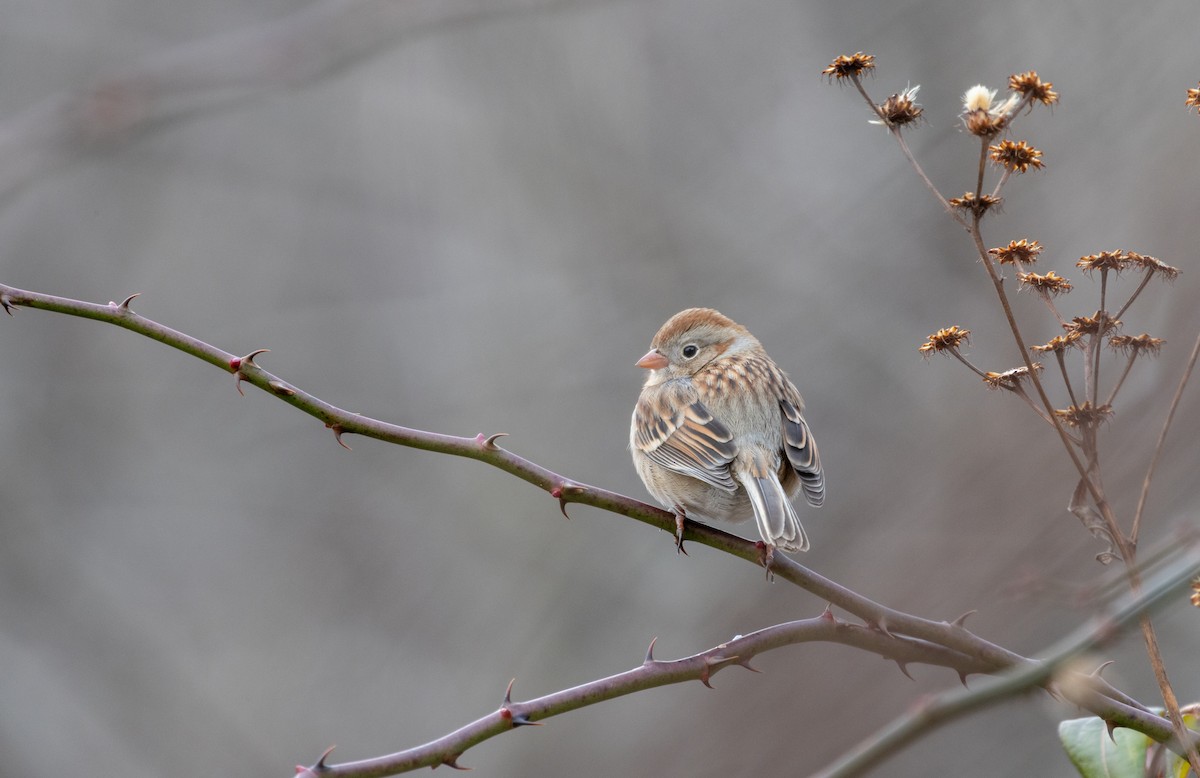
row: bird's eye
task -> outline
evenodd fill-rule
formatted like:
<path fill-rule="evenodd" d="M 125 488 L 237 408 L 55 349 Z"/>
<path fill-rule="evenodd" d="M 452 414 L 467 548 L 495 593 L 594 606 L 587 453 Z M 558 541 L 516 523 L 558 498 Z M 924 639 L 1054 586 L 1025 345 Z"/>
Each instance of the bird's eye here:
<path fill-rule="evenodd" d="M 681 353 L 684 358 L 689 359 L 694 358 L 698 352 L 698 347 L 694 344 L 689 344 L 684 346 Z"/>

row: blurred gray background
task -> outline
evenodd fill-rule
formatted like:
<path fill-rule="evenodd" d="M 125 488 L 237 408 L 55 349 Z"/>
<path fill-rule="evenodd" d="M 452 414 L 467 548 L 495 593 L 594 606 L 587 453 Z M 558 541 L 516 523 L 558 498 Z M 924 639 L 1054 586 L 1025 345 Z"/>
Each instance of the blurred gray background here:
<path fill-rule="evenodd" d="M 1070 592 L 1113 575 L 1092 561 L 1100 547 L 1064 509 L 1074 481 L 1057 439 L 1015 398 L 990 392 L 956 362 L 917 355 L 927 333 L 953 322 L 973 329 L 972 359 L 996 371 L 1018 362 L 993 295 L 964 233 L 943 215 L 853 90 L 830 85 L 818 74 L 836 54 L 865 50 L 877 55 L 876 99 L 919 82 L 928 122 L 908 137 L 948 196 L 971 187 L 978 145 L 956 127 L 962 91 L 1032 67 L 1062 92 L 1062 105 L 1022 118 L 1014 135 L 1044 150 L 1048 169 L 1012 180 L 1003 212 L 986 226 L 989 246 L 1028 236 L 1047 246 L 1042 262 L 1080 284 L 1065 310 L 1091 314 L 1096 294 L 1072 264 L 1083 253 L 1128 247 L 1183 268 L 1175 286 L 1152 285 L 1125 322 L 1169 340 L 1161 359 L 1137 367 L 1104 437 L 1106 484 L 1127 520 L 1169 398 L 1199 325 L 1196 201 L 1200 120 L 1182 101 L 1200 77 L 1195 3 L 684 1 L 565 2 L 546 8 L 502 3 L 94 0 L 0 2 L 0 282 L 101 303 L 141 291 L 136 310 L 237 354 L 269 346 L 265 367 L 338 406 L 406 425 L 455 434 L 507 432 L 506 447 L 575 479 L 646 498 L 626 453 L 629 415 L 643 377 L 633 365 L 662 321 L 682 307 L 711 304 L 750 327 L 800 387 L 828 470 L 828 506 L 803 513 L 814 547 L 801 562 L 888 605 L 938 619 L 977 609 L 971 628 L 1015 650 L 1034 655 L 1087 617 Z M 340 762 L 421 744 L 497 708 L 510 677 L 521 700 L 634 667 L 656 634 L 660 659 L 684 656 L 771 623 L 819 614 L 825 603 L 702 546 L 679 558 L 665 533 L 580 505 L 566 522 L 544 492 L 479 463 L 349 437 L 346 452 L 319 423 L 195 359 L 107 325 L 24 309 L 0 329 L 0 774 L 286 775 L 333 743 Z M 958 684 L 950 672 L 914 666 L 915 683 L 873 655 L 809 644 L 759 658 L 760 676 L 739 671 L 602 704 L 481 744 L 461 760 L 479 775 L 799 775 L 815 770 L 926 694 Z M 1074 713 L 1036 694 L 949 725 L 890 762 L 881 775 L 1072 775 L 1054 726 Z M 1195 518 L 1197 386 L 1187 393 L 1150 500 L 1145 546 Z M 1200 614 L 1180 599 L 1156 618 L 1180 699 L 1200 700 L 1195 662 Z M 1150 704 L 1158 694 L 1136 635 L 1112 648 L 1111 680 Z M 1056 326 L 1034 298 L 1018 302 L 1031 342 L 1053 336 Z"/>

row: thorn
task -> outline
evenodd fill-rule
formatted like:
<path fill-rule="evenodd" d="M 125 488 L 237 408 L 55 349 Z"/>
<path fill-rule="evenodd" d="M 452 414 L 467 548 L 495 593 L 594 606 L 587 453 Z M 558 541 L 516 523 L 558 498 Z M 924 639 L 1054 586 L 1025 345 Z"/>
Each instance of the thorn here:
<path fill-rule="evenodd" d="M 500 716 L 511 723 L 514 728 L 522 726 L 541 726 L 542 722 L 535 722 L 529 719 L 527 715 L 523 714 L 514 714 L 511 709 L 511 691 L 515 683 L 516 678 L 512 678 L 507 686 L 502 706 L 500 710 Z"/>
<path fill-rule="evenodd" d="M 524 726 L 542 726 L 542 723 L 533 721 L 524 714 L 514 714 L 510 708 L 506 707 L 502 707 L 499 712 L 500 717 L 509 723 L 512 728 Z"/>
<path fill-rule="evenodd" d="M 761 673 L 761 671 L 751 665 L 751 659 L 745 659 L 747 660 L 737 662 L 738 665 L 754 673 Z"/>
<path fill-rule="evenodd" d="M 652 664 L 656 661 L 653 656 L 653 652 L 657 639 L 657 635 L 651 641 L 647 650 L 644 661 L 644 665 Z"/>
<path fill-rule="evenodd" d="M 911 681 L 916 681 L 910 674 L 907 669 L 907 662 L 904 662 L 898 659 L 893 659 L 896 663 L 901 673 L 907 677 Z"/>
<path fill-rule="evenodd" d="M 570 518 L 566 510 L 567 499 L 564 496 L 564 488 L 556 486 L 550 490 L 550 495 L 559 501 L 560 511 L 569 521 Z"/>
<path fill-rule="evenodd" d="M 236 372 L 240 370 L 243 364 L 255 365 L 254 360 L 258 355 L 265 353 L 269 353 L 270 349 L 262 349 L 258 349 L 242 357 L 236 357 L 230 361 L 229 366 L 232 372 Z"/>
<path fill-rule="evenodd" d="M 1119 726 L 1115 721 L 1107 720 L 1105 722 L 1107 732 L 1111 740 L 1115 743 L 1115 729 Z"/>
<path fill-rule="evenodd" d="M 345 430 L 340 424 L 335 423 L 331 424 L 327 423 L 326 427 L 332 430 L 338 444 L 346 450 L 352 450 L 342 439 L 342 435 Z"/>
<path fill-rule="evenodd" d="M 726 657 L 704 657 L 704 666 L 701 672 L 699 680 L 709 689 L 713 689 L 710 680 L 713 674 L 726 666 L 733 664 L 741 664 L 740 656 L 736 655 Z"/>
<path fill-rule="evenodd" d="M 292 389 L 279 381 L 272 380 L 267 383 L 269 387 L 276 395 L 290 397 L 296 394 L 295 390 Z"/>
<path fill-rule="evenodd" d="M 832 603 L 827 603 L 826 607 L 819 617 L 820 619 L 832 622 L 836 624 L 837 620 L 832 610 Z"/>
<path fill-rule="evenodd" d="M 467 771 L 472 769 L 472 768 L 460 766 L 457 762 L 457 760 L 462 754 L 455 754 L 444 757 L 441 763 L 457 770 Z M 437 765 L 433 767 L 436 769 Z"/>
<path fill-rule="evenodd" d="M 140 296 L 142 293 L 135 293 L 125 298 L 119 305 L 113 301 L 109 301 L 109 306 L 117 308 L 122 312 L 126 312 L 130 311 L 130 304 L 132 300 Z"/>
<path fill-rule="evenodd" d="M 235 387 L 240 395 L 244 396 L 244 392 L 241 389 L 240 385 L 244 378 L 242 371 L 242 366 L 247 365 L 258 367 L 253 360 L 259 355 L 271 351 L 265 348 L 256 350 L 243 357 L 236 357 L 229 362 L 229 366 L 236 378 Z"/>
<path fill-rule="evenodd" d="M 6 293 L 0 293 L 0 305 L 9 316 L 13 316 L 16 306 L 11 297 Z"/>
<path fill-rule="evenodd" d="M 967 611 L 952 621 L 949 625 L 960 628 L 965 628 L 964 625 L 967 618 L 979 611 L 973 609 Z"/>
<path fill-rule="evenodd" d="M 710 689 L 714 688 L 710 682 L 711 675 L 710 670 L 711 665 L 710 660 L 706 658 L 704 661 L 704 665 L 699 678 L 703 685 Z"/>
<path fill-rule="evenodd" d="M 499 432 L 486 437 L 481 433 L 477 434 L 476 441 L 480 446 L 486 450 L 495 450 L 499 448 L 495 444 L 495 442 L 498 438 L 508 436 L 508 433 Z"/>
<path fill-rule="evenodd" d="M 886 616 L 875 622 L 869 622 L 867 626 L 880 632 L 889 638 L 895 639 L 895 635 L 890 632 L 886 623 Z"/>
<path fill-rule="evenodd" d="M 578 485 L 565 481 L 550 490 L 550 494 L 559 501 L 560 509 L 561 513 L 569 520 L 570 518 L 566 510 L 566 505 L 579 495 L 584 493 L 584 488 Z"/>
<path fill-rule="evenodd" d="M 1094 677 L 1099 678 L 1102 676 L 1102 672 L 1109 666 L 1115 663 L 1115 660 L 1108 660 L 1099 665 L 1091 674 Z"/>
<path fill-rule="evenodd" d="M 261 348 L 253 351 L 245 356 L 240 358 L 240 365 L 246 365 L 248 364 L 257 368 L 257 365 L 254 360 L 258 356 L 265 353 L 269 353 L 271 349 Z"/>
<path fill-rule="evenodd" d="M 967 674 L 962 671 L 958 671 L 958 674 L 960 682 L 965 688 L 969 688 L 967 681 Z"/>
<path fill-rule="evenodd" d="M 303 774 L 315 775 L 330 769 L 325 761 L 336 746 L 329 746 L 321 755 L 315 764 L 310 767 L 306 767 L 299 765 L 296 766 L 295 771 L 298 775 Z"/>
<path fill-rule="evenodd" d="M 687 520 L 683 509 L 676 505 L 674 518 L 676 524 L 675 541 L 677 554 L 689 555 L 684 546 L 684 534 Z"/>

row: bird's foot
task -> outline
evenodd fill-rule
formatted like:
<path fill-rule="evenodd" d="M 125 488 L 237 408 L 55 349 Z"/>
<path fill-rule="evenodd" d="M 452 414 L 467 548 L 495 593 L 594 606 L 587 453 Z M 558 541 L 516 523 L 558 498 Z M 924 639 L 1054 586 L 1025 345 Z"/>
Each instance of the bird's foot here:
<path fill-rule="evenodd" d="M 689 555 L 684 546 L 684 534 L 686 522 L 687 521 L 684 509 L 679 506 L 675 506 L 675 517 L 676 527 L 675 538 L 677 554 Z"/>

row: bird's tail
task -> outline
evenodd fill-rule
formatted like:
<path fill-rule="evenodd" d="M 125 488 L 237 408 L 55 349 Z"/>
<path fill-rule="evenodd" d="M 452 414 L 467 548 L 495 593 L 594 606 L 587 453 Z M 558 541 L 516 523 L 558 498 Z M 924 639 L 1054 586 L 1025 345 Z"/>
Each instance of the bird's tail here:
<path fill-rule="evenodd" d="M 767 543 L 786 552 L 808 551 L 809 541 L 792 504 L 779 479 L 773 471 L 769 470 L 763 475 L 744 474 L 739 479 L 749 496 L 760 534 Z"/>

